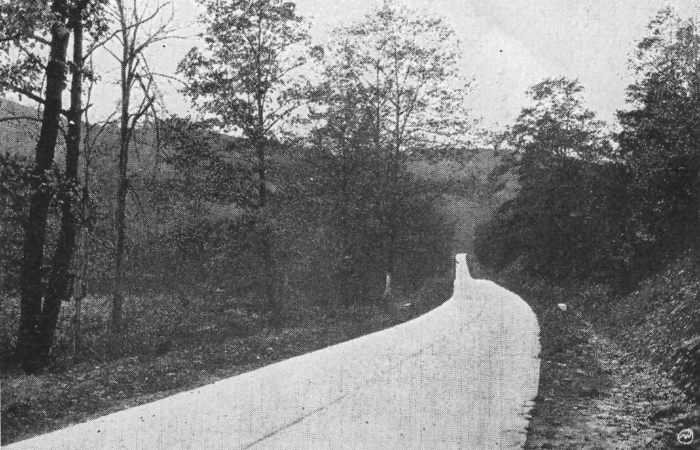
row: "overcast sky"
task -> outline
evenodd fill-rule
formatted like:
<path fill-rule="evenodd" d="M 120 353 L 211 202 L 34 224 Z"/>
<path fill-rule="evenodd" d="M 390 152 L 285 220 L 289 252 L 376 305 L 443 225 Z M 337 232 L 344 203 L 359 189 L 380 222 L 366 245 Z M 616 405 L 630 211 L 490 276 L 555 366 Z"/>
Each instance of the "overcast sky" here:
<path fill-rule="evenodd" d="M 476 86 L 470 102 L 474 115 L 483 117 L 486 125 L 511 124 L 526 103 L 525 89 L 546 77 L 562 75 L 579 79 L 585 88 L 587 104 L 605 120 L 613 120 L 615 110 L 625 107 L 625 87 L 633 80 L 627 68 L 627 60 L 636 42 L 645 35 L 647 25 L 659 9 L 668 4 L 676 8 L 683 17 L 700 17 L 700 0 L 403 0 L 410 6 L 426 9 L 443 16 L 456 31 L 461 41 L 464 58 L 462 67 L 466 76 L 475 78 Z M 321 44 L 333 26 L 343 21 L 358 19 L 378 0 L 297 0 L 300 14 L 310 17 L 313 23 L 312 36 Z M 149 54 L 152 65 L 160 72 L 173 74 L 177 64 L 197 40 L 168 41 Z M 178 23 L 183 24 L 192 23 L 198 12 L 195 0 L 174 0 Z M 186 113 L 188 103 L 171 88 L 164 88 L 169 109 L 181 114 Z M 109 85 L 100 89 L 100 98 L 104 100 L 98 108 L 106 111 L 114 102 Z M 113 72 L 104 76 L 105 80 L 117 75 Z"/>

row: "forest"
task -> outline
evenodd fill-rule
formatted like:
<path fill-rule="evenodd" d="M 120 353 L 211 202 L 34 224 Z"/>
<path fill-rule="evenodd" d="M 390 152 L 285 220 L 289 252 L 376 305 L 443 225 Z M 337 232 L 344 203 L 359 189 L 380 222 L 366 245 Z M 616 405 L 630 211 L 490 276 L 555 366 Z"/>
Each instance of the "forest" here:
<path fill-rule="evenodd" d="M 2 442 L 25 433 L 50 430 L 67 410 L 81 418 L 125 401 L 192 386 L 405 321 L 440 304 L 450 296 L 454 251 L 466 251 L 477 274 L 570 294 L 595 314 L 633 322 L 624 308 L 649 311 L 659 306 L 642 293 L 671 266 L 690 277 L 669 290 L 693 297 L 700 263 L 700 34 L 697 23 L 666 8 L 658 12 L 629 62 L 636 79 L 627 89 L 627 109 L 618 111 L 616 125 L 604 123 L 584 102 L 585 88 L 576 78 L 547 78 L 527 90 L 530 103 L 504 130 L 486 130 L 468 104 L 473 83 L 459 71 L 460 43 L 446 21 L 390 0 L 368 11 L 361 20 L 338 25 L 324 46 L 312 42 L 307 21 L 292 2 L 277 0 L 201 0 L 202 44 L 191 48 L 174 73 L 197 116 L 169 113 L 159 86 L 164 77 L 150 68 L 148 49 L 181 36 L 168 3 L 143 6 L 123 0 L 23 0 L 0 3 L 0 355 L 3 377 Z M 696 307 L 676 322 L 663 344 L 674 349 L 670 370 L 687 391 L 698 398 L 700 308 Z M 109 118 L 93 114 L 101 81 L 95 55 L 103 51 L 119 66 L 119 100 Z M 37 384 L 20 382 L 19 393 L 5 387 L 25 376 L 47 377 Z"/>

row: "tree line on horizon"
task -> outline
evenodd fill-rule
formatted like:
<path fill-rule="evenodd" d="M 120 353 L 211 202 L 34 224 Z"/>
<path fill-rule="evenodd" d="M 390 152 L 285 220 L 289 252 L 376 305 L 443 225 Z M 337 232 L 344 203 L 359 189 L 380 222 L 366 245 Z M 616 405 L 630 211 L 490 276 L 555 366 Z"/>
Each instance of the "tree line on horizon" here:
<path fill-rule="evenodd" d="M 149 68 L 146 49 L 178 35 L 166 3 L 144 6 L 119 0 L 20 0 L 0 4 L 0 93 L 13 93 L 37 102 L 42 114 L 1 118 L 38 124 L 35 153 L 27 159 L 11 152 L 0 156 L 1 297 L 19 297 L 19 324 L 11 349 L 3 348 L 3 361 L 12 361 L 31 374 L 49 365 L 61 305 L 73 300 L 79 313 L 81 301 L 90 293 L 111 298 L 110 332 L 115 350 L 125 325 L 124 299 L 169 290 L 184 308 L 196 286 L 254 299 L 273 325 L 283 314 L 281 301 L 290 297 L 310 298 L 322 306 L 387 303 L 398 287 L 411 290 L 448 266 L 449 227 L 436 210 L 447 185 L 416 176 L 407 169 L 410 162 L 470 157 L 474 125 L 464 102 L 470 84 L 458 73 L 459 45 L 453 31 L 443 22 L 390 0 L 368 12 L 362 20 L 339 26 L 326 46 L 312 46 L 305 20 L 298 15 L 294 3 L 277 0 L 201 0 L 204 44 L 191 50 L 177 67 L 184 93 L 206 120 L 172 116 L 163 108 L 158 75 Z M 105 51 L 118 63 L 120 100 L 109 120 L 95 121 L 90 114 L 100 73 L 93 55 Z"/>

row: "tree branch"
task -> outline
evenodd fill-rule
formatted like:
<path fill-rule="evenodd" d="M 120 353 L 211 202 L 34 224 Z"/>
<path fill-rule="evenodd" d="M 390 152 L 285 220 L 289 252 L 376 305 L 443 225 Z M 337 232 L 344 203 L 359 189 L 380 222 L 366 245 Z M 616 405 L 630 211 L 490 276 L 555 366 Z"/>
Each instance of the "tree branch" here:
<path fill-rule="evenodd" d="M 45 100 L 32 92 L 24 88 L 5 82 L 0 81 L 0 85 L 15 92 L 15 93 L 23 95 L 34 101 L 43 105 L 45 104 Z"/>
<path fill-rule="evenodd" d="M 41 122 L 41 118 L 36 117 L 32 116 L 26 116 L 22 115 L 24 116 L 20 116 L 4 117 L 0 118 L 0 123 L 5 122 L 13 121 L 28 120 L 32 121 Z"/>
<path fill-rule="evenodd" d="M 299 102 L 286 110 L 275 119 L 264 129 L 264 133 L 268 133 L 278 122 L 286 117 L 293 111 L 303 105 L 303 102 Z M 273 114 L 282 109 L 284 107 L 279 107 Z"/>
<path fill-rule="evenodd" d="M 46 46 L 50 46 L 51 42 L 48 40 L 38 35 L 34 34 L 31 37 L 35 40 Z"/>

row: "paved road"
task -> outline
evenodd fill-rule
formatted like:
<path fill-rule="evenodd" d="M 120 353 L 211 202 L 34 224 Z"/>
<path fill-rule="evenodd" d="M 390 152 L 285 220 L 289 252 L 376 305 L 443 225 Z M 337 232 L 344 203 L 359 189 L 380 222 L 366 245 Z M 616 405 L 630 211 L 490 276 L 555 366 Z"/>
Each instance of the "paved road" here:
<path fill-rule="evenodd" d="M 522 448 L 528 412 L 537 393 L 539 370 L 539 328 L 533 312 L 519 297 L 490 282 L 470 279 L 464 255 L 458 255 L 454 296 L 442 306 L 408 323 L 161 400 L 11 445 L 7 449 L 207 449 L 363 449 L 499 449 Z"/>

